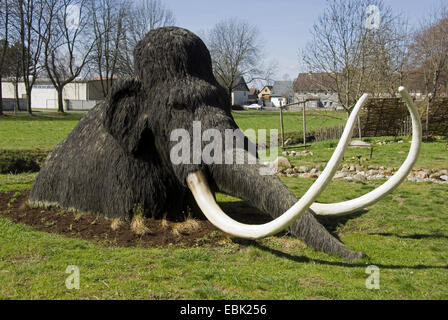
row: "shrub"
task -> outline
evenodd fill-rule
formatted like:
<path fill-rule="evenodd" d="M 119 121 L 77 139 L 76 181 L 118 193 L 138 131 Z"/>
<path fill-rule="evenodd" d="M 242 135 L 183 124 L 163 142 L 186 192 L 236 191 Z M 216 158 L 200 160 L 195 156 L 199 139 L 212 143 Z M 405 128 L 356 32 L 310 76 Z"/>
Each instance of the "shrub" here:
<path fill-rule="evenodd" d="M 48 153 L 48 151 L 40 150 L 0 150 L 0 174 L 11 173 L 18 174 L 16 173 L 31 172 L 38 172 L 41 166 L 45 160 Z"/>

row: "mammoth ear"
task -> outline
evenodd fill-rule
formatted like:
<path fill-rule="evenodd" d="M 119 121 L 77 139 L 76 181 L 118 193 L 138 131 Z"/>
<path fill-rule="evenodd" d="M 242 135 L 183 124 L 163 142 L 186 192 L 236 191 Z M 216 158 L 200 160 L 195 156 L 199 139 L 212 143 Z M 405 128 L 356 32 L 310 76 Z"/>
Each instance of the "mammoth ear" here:
<path fill-rule="evenodd" d="M 148 126 L 147 116 L 142 113 L 143 101 L 141 97 L 141 83 L 139 79 L 135 78 L 119 79 L 114 84 L 109 95 L 106 99 L 104 105 L 104 126 L 108 132 L 112 135 L 123 148 L 125 150 L 131 153 L 138 153 L 138 150 L 142 136 L 148 134 L 150 130 Z"/>

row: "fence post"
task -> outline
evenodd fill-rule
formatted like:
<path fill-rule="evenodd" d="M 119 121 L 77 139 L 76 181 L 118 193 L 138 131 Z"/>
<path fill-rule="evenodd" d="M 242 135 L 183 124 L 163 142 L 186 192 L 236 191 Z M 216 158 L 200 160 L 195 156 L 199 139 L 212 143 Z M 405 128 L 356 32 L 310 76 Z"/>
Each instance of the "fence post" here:
<path fill-rule="evenodd" d="M 306 101 L 303 105 L 303 146 L 306 147 Z"/>
<path fill-rule="evenodd" d="M 284 131 L 283 120 L 282 105 L 282 101 L 280 101 L 280 115 L 281 131 L 281 143 L 283 149 L 284 146 Z"/>

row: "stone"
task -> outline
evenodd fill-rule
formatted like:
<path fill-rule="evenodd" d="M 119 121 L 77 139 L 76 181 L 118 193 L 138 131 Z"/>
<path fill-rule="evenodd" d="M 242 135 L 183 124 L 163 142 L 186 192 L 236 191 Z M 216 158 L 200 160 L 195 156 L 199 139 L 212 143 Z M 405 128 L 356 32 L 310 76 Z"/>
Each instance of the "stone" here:
<path fill-rule="evenodd" d="M 426 170 L 421 170 L 417 172 L 415 176 L 418 178 L 422 179 L 426 179 L 430 177 L 429 176 Z"/>
<path fill-rule="evenodd" d="M 291 164 L 287 158 L 279 156 L 273 163 L 274 166 L 280 168 L 291 168 Z"/>
<path fill-rule="evenodd" d="M 285 151 L 281 153 L 285 156 L 288 156 L 289 154 L 289 152 L 287 151 Z"/>
<path fill-rule="evenodd" d="M 303 173 L 307 173 L 309 170 L 309 168 L 305 166 L 300 166 L 298 170 L 299 170 L 299 172 Z"/>
<path fill-rule="evenodd" d="M 448 181 L 448 175 L 442 175 L 441 177 L 440 175 L 440 180 L 444 181 Z"/>
<path fill-rule="evenodd" d="M 357 181 L 361 181 L 366 179 L 365 175 L 361 173 L 357 173 L 357 174 L 353 176 L 353 180 Z"/>
<path fill-rule="evenodd" d="M 295 157 L 297 153 L 295 152 L 297 151 L 291 151 L 291 156 Z"/>
<path fill-rule="evenodd" d="M 349 146 L 356 147 L 371 147 L 372 145 L 366 142 L 359 140 L 354 140 L 350 142 Z"/>
<path fill-rule="evenodd" d="M 356 170 L 356 167 L 354 165 L 350 165 L 349 170 L 350 171 L 352 172 Z"/>
<path fill-rule="evenodd" d="M 429 177 L 431 179 L 438 179 L 443 175 L 439 172 L 434 172 L 436 173 L 432 173 Z"/>
<path fill-rule="evenodd" d="M 334 176 L 333 178 L 336 179 L 341 179 L 346 177 L 349 175 L 345 172 L 337 172 Z"/>

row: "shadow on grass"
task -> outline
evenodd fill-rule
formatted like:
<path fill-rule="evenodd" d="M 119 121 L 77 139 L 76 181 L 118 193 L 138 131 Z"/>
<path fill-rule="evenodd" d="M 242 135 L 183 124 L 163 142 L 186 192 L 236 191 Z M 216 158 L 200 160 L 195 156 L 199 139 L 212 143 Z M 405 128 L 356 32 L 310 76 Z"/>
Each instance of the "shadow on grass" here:
<path fill-rule="evenodd" d="M 256 241 L 236 238 L 233 238 L 232 241 L 242 246 L 252 246 L 266 252 L 268 252 L 280 258 L 289 260 L 300 263 L 314 263 L 322 265 L 355 268 L 366 268 L 366 258 L 357 262 L 348 262 L 328 261 L 320 259 L 315 259 L 304 256 L 293 255 L 285 252 L 268 247 Z M 236 202 L 223 202 L 219 203 L 222 209 L 234 219 L 243 223 L 262 224 L 273 220 L 271 217 L 254 208 L 244 201 L 238 201 Z M 360 211 L 343 217 L 333 218 L 317 217 L 318 221 L 334 236 L 338 238 L 336 231 L 338 227 L 344 225 L 350 220 L 360 217 L 369 211 L 367 210 Z M 387 269 L 410 269 L 417 270 L 434 269 L 447 270 L 448 266 L 436 266 L 417 264 L 419 265 L 404 265 L 378 264 L 371 262 L 380 268 Z M 408 239 L 443 238 L 448 238 L 446 235 L 440 234 L 429 235 L 419 234 L 405 236 L 401 236 L 393 234 L 383 233 L 371 234 L 371 235 L 392 236 Z M 279 237 L 287 233 L 283 232 L 277 235 Z"/>
<path fill-rule="evenodd" d="M 351 214 L 339 217 L 334 217 L 316 216 L 316 218 L 331 234 L 337 238 L 339 237 L 336 233 L 337 229 L 339 226 L 343 226 L 349 221 L 360 217 L 365 214 L 369 212 L 369 210 L 367 209 L 363 209 L 359 211 Z"/>
<path fill-rule="evenodd" d="M 362 262 L 349 262 L 327 261 L 326 260 L 309 258 L 304 256 L 300 256 L 294 255 L 278 250 L 265 246 L 257 242 L 252 240 L 234 239 L 233 241 L 241 245 L 246 246 L 252 246 L 261 250 L 272 254 L 280 258 L 287 259 L 295 262 L 302 263 L 313 263 L 323 265 L 342 267 L 355 268 L 364 268 L 369 264 L 366 264 L 365 259 L 358 261 Z M 382 264 L 372 263 L 376 266 L 383 269 L 405 269 L 422 270 L 433 269 L 448 270 L 448 265 L 443 266 L 425 265 L 420 264 L 416 265 L 402 265 Z"/>
<path fill-rule="evenodd" d="M 227 213 L 231 218 L 239 222 L 249 224 L 263 224 L 272 221 L 272 217 L 251 206 L 247 201 L 236 201 L 234 202 L 220 202 L 219 205 L 223 211 Z M 340 240 L 340 239 L 337 233 L 337 228 L 346 224 L 350 220 L 358 218 L 368 212 L 368 210 L 364 209 L 358 212 L 341 217 L 331 218 L 320 216 L 316 216 L 316 218 L 328 231 L 333 236 L 337 239 Z M 282 235 L 288 232 L 285 231 L 278 235 Z"/>
<path fill-rule="evenodd" d="M 34 110 L 32 116 L 26 112 L 21 112 L 16 114 L 10 113 L 5 113 L 1 119 L 7 121 L 78 121 L 86 114 L 81 112 L 66 112 L 62 113 L 56 112 L 47 112 Z"/>
<path fill-rule="evenodd" d="M 440 234 L 441 233 L 431 234 L 419 234 L 405 235 L 401 235 L 390 233 L 369 233 L 369 235 L 374 235 L 388 237 L 394 237 L 404 239 L 413 239 L 417 240 L 422 239 L 448 239 L 448 235 Z"/>

